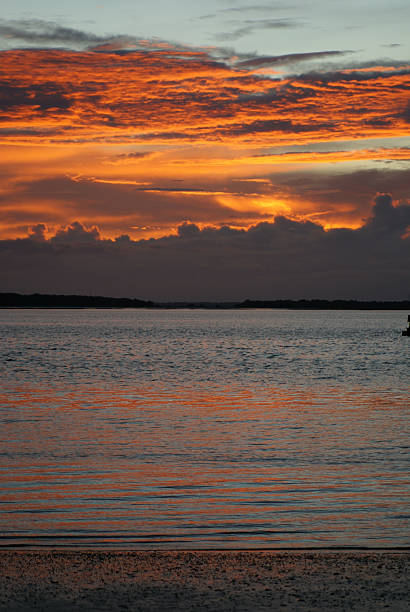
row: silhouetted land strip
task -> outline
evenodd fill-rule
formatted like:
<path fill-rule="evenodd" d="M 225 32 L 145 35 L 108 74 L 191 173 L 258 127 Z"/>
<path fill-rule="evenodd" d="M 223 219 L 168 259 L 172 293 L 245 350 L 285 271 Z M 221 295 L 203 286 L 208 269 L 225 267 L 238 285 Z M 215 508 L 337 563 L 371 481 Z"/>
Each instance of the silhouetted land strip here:
<path fill-rule="evenodd" d="M 59 295 L 37 294 L 26 295 L 15 293 L 0 293 L 0 307 L 7 308 L 107 308 L 147 308 L 154 307 L 154 303 L 150 301 L 146 301 L 138 299 L 124 298 L 115 298 L 99 296 L 67 295 Z"/>
<path fill-rule="evenodd" d="M 327 300 L 313 299 L 311 300 L 276 300 L 272 301 L 246 300 L 237 305 L 238 308 L 273 308 L 296 309 L 323 309 L 346 310 L 406 310 L 410 308 L 410 300 L 400 301 L 369 301 L 347 300 Z"/>
<path fill-rule="evenodd" d="M 99 296 L 35 294 L 28 295 L 16 293 L 0 293 L 0 308 L 98 308 L 102 309 L 117 308 L 147 308 L 170 309 L 300 309 L 349 310 L 410 310 L 410 300 L 400 301 L 369 301 L 347 300 L 322 300 L 318 299 L 306 300 L 245 300 L 241 302 L 182 301 L 174 302 L 154 302 L 150 300 L 145 300 L 129 298 L 119 298 Z"/>

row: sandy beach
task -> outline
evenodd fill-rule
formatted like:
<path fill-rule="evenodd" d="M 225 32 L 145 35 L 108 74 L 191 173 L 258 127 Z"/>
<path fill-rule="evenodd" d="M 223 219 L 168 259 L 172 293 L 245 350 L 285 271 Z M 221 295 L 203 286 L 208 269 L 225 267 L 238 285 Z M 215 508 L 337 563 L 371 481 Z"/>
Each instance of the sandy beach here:
<path fill-rule="evenodd" d="M 209 610 L 215 611 L 302 610 L 408 610 L 410 606 L 409 583 L 409 551 L 331 551 L 276 552 L 272 551 L 140 551 L 121 552 L 103 551 L 0 551 L 0 610 L 11 612 L 35 610 L 50 611 L 122 610 L 149 611 L 188 611 Z"/>

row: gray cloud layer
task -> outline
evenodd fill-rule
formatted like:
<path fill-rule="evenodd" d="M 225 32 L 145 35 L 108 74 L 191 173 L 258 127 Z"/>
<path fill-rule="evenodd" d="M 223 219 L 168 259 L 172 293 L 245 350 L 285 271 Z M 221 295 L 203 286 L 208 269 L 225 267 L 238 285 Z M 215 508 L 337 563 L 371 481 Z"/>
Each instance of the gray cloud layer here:
<path fill-rule="evenodd" d="M 31 43 L 41 44 L 43 43 L 68 44 L 82 45 L 99 44 L 107 41 L 107 37 L 100 37 L 88 32 L 84 32 L 73 28 L 63 27 L 51 22 L 32 19 L 34 20 L 22 20 L 0 21 L 0 36 L 12 40 L 19 40 Z"/>
<path fill-rule="evenodd" d="M 344 56 L 345 55 L 354 52 L 349 50 L 341 51 L 343 50 L 331 50 L 327 51 L 313 52 L 301 53 L 297 53 L 275 56 L 256 56 L 240 61 L 235 65 L 239 67 L 250 68 L 258 68 L 268 66 L 291 64 L 319 59 L 324 59 L 328 57 Z"/>
<path fill-rule="evenodd" d="M 200 230 L 195 224 L 182 223 L 177 236 L 135 242 L 123 235 L 114 241 L 101 239 L 97 228 L 86 229 L 78 222 L 60 230 L 49 240 L 44 239 L 45 227 L 40 224 L 33 228 L 30 238 L 0 241 L 0 282 L 3 291 L 75 293 L 139 297 L 157 300 L 275 298 L 312 298 L 401 299 L 408 298 L 410 290 L 410 234 L 410 204 L 393 205 L 391 195 L 383 194 L 376 197 L 371 215 L 363 227 L 357 230 L 341 229 L 326 231 L 319 225 L 309 222 L 298 222 L 279 216 L 273 223 L 262 222 L 246 231 L 227 227 Z"/>
<path fill-rule="evenodd" d="M 28 20 L 0 20 L 0 37 L 14 44 L 19 41 L 41 47 L 46 46 L 58 47 L 62 45 L 70 48 L 96 50 L 120 50 L 128 47 L 137 48 L 141 40 L 136 37 L 124 35 L 111 35 L 99 36 L 92 33 L 72 28 L 61 26 L 55 22 L 36 19 Z M 143 48 L 146 48 L 146 39 L 143 40 Z M 157 38 L 156 44 L 162 43 Z"/>
<path fill-rule="evenodd" d="M 228 15 L 242 15 L 246 13 L 261 13 L 268 14 L 268 13 L 286 10 L 287 11 L 295 7 L 290 5 L 287 3 L 275 3 L 274 5 L 270 4 L 256 5 L 245 5 L 237 7 L 232 7 L 219 10 L 215 13 L 206 14 L 201 16 L 200 19 L 220 19 L 221 16 Z"/>
<path fill-rule="evenodd" d="M 239 25 L 232 30 L 220 33 L 214 36 L 214 40 L 227 41 L 232 41 L 237 40 L 258 30 L 292 29 L 300 26 L 300 22 L 289 18 L 282 18 L 278 19 L 249 19 L 241 21 Z M 236 21 L 232 23 L 237 23 Z"/>
<path fill-rule="evenodd" d="M 92 33 L 59 25 L 53 22 L 36 19 L 28 20 L 0 20 L 0 37 L 10 41 L 22 41 L 26 43 L 40 45 L 47 44 L 62 45 L 72 45 L 76 47 L 94 47 L 111 43 L 119 47 L 137 43 L 138 38 L 127 36 L 98 36 Z M 234 29 L 229 32 L 216 35 L 217 40 L 235 40 L 260 29 L 278 29 L 298 27 L 299 23 L 292 19 L 285 18 L 278 19 L 255 19 L 235 20 L 230 22 Z"/>

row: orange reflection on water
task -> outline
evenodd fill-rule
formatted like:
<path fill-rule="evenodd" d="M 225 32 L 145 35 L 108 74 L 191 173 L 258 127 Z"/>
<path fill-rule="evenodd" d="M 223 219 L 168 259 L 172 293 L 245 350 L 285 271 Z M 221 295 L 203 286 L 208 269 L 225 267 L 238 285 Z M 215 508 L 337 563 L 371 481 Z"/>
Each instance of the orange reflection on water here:
<path fill-rule="evenodd" d="M 407 435 L 404 424 L 409 412 L 404 394 L 330 388 L 319 390 L 269 388 L 258 390 L 222 388 L 159 392 L 154 388 L 122 389 L 32 390 L 22 389 L 0 396 L 4 409 L 0 480 L 4 495 L 0 518 L 2 531 L 11 538 L 72 538 L 99 538 L 100 542 L 125 542 L 136 547 L 161 542 L 183 542 L 189 546 L 243 546 L 250 542 L 254 545 L 357 545 L 399 545 L 405 538 L 405 497 L 409 489 L 404 452 Z"/>

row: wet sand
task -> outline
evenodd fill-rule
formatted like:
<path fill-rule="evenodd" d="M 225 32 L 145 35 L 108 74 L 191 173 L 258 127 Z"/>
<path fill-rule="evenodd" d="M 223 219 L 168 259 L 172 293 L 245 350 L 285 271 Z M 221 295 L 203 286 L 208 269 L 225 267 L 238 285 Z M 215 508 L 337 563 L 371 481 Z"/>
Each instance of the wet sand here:
<path fill-rule="evenodd" d="M 410 610 L 409 579 L 410 551 L 391 552 L 379 551 L 292 552 L 256 551 L 132 551 L 128 552 L 94 551 L 4 551 L 0 552 L 0 610 L 10 612 L 38 610 L 47 611 L 117 611 L 128 610 L 149 612 L 182 611 L 237 612 L 271 610 L 370 611 L 386 609 L 401 611 Z"/>

